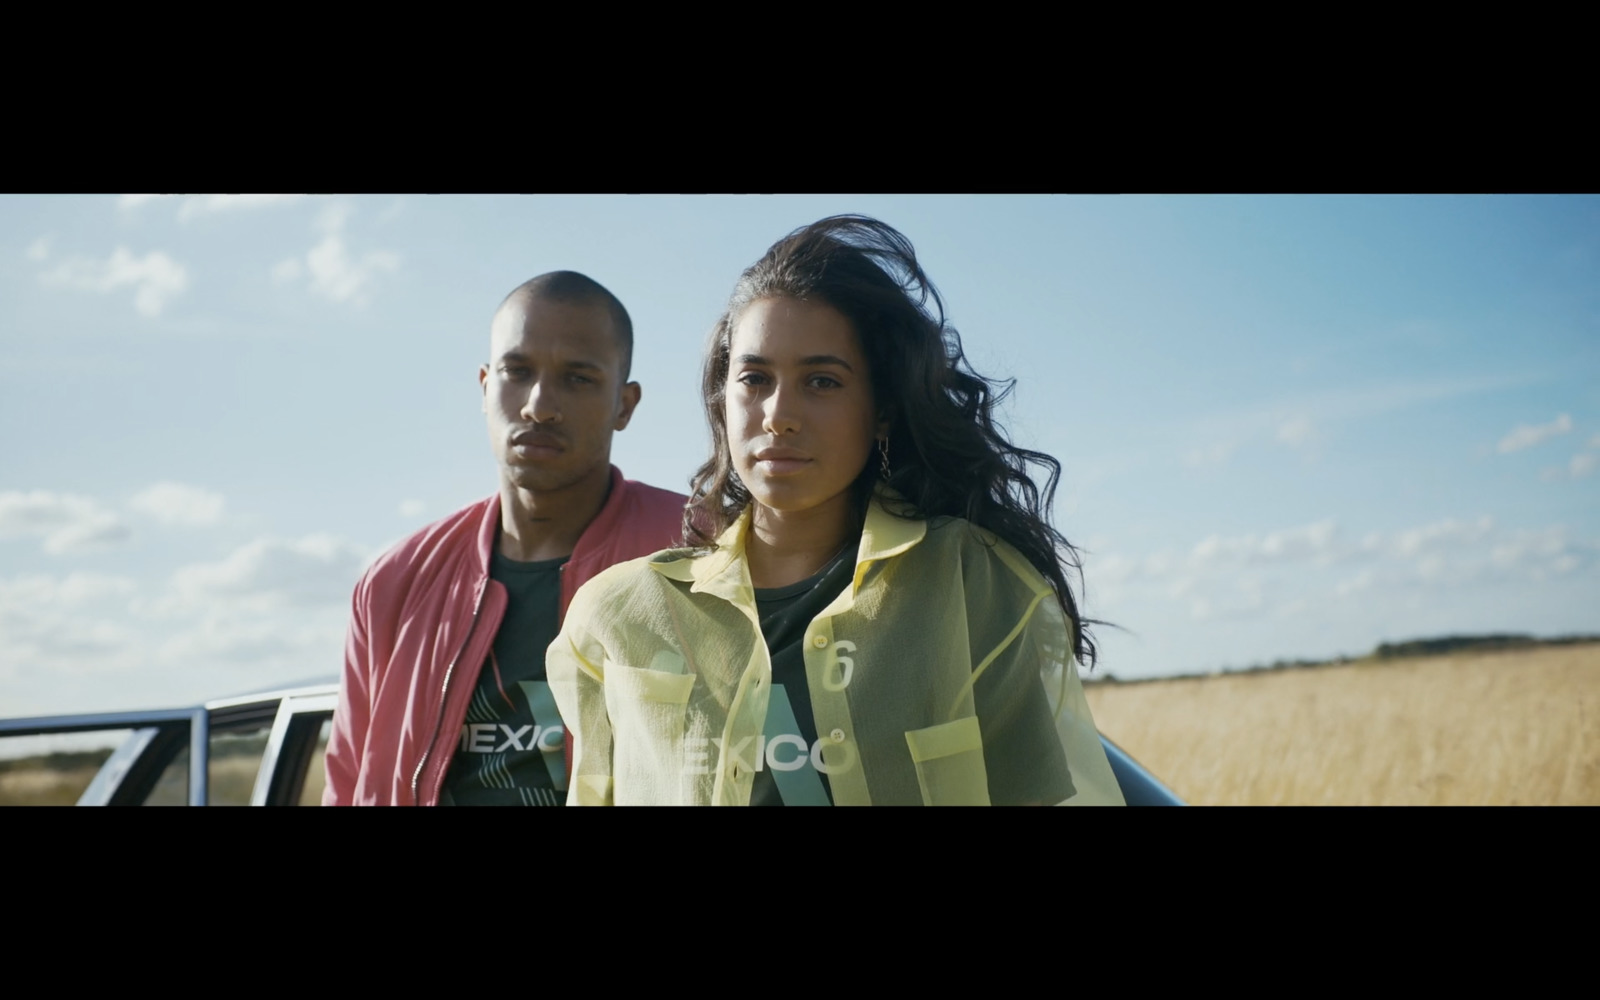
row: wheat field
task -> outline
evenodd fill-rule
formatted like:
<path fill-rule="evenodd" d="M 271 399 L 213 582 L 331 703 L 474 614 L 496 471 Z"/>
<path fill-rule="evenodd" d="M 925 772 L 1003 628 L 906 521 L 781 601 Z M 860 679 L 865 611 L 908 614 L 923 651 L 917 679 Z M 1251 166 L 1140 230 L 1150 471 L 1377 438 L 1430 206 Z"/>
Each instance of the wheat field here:
<path fill-rule="evenodd" d="M 1405 805 L 1600 804 L 1600 643 L 1385 660 L 1136 683 L 1094 682 L 1085 691 L 1098 727 L 1189 803 L 1228 805 L 1327 804 Z"/>

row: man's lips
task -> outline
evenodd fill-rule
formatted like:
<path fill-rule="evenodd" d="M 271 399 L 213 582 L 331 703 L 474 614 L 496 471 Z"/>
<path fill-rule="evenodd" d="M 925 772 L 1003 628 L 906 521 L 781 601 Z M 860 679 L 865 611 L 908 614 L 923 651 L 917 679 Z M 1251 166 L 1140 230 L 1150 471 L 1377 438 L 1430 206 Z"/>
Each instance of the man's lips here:
<path fill-rule="evenodd" d="M 512 451 L 522 457 L 542 457 L 559 453 L 565 450 L 565 442 L 558 436 L 545 432 L 520 432 L 512 436 L 510 440 Z"/>

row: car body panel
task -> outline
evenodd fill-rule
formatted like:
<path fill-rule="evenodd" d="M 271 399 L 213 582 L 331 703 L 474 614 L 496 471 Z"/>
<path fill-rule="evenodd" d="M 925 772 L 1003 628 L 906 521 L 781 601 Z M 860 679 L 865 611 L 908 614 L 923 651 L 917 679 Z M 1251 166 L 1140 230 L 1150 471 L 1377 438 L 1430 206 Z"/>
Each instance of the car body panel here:
<path fill-rule="evenodd" d="M 216 700 L 192 708 L 70 715 L 0 720 L 0 737 L 133 730 L 109 756 L 79 798 L 78 805 L 149 805 L 162 778 L 171 776 L 182 752 L 187 751 L 185 804 L 212 805 L 212 742 L 236 734 L 259 734 L 265 729 L 265 743 L 247 800 L 251 806 L 317 804 L 322 780 L 322 751 L 338 695 L 338 683 L 330 681 L 271 690 Z M 1182 800 L 1118 746 L 1102 735 L 1101 742 L 1128 805 L 1183 805 Z"/>

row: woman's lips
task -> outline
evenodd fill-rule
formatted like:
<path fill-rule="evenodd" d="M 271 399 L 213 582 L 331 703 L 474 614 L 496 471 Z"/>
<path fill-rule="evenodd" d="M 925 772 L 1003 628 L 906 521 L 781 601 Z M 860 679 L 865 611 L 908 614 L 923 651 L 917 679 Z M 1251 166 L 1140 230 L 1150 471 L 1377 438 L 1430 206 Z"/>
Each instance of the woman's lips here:
<path fill-rule="evenodd" d="M 809 459 L 773 458 L 771 459 L 758 459 L 756 464 L 767 476 L 780 476 L 792 474 L 800 471 L 811 463 Z"/>
<path fill-rule="evenodd" d="M 802 470 L 811 463 L 810 457 L 803 452 L 786 448 L 769 448 L 757 452 L 754 456 L 756 466 L 767 476 L 778 476 L 791 475 Z"/>

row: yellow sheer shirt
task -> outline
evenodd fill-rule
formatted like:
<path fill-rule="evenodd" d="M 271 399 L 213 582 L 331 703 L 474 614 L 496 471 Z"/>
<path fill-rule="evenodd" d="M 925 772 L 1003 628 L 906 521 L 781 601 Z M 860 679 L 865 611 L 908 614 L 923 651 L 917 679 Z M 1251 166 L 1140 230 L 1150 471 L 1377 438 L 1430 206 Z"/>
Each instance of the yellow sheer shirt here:
<path fill-rule="evenodd" d="M 810 624 L 804 642 L 804 662 L 819 740 L 809 751 L 814 765 L 827 774 L 835 805 L 1124 804 L 1081 689 L 1063 613 L 1049 584 L 1013 547 L 961 519 L 907 520 L 890 515 L 875 499 L 866 517 L 852 581 Z M 708 550 L 673 549 L 612 567 L 581 587 L 547 656 L 548 683 L 574 742 L 569 805 L 680 804 L 749 805 L 773 678 L 744 554 L 748 511 Z"/>

